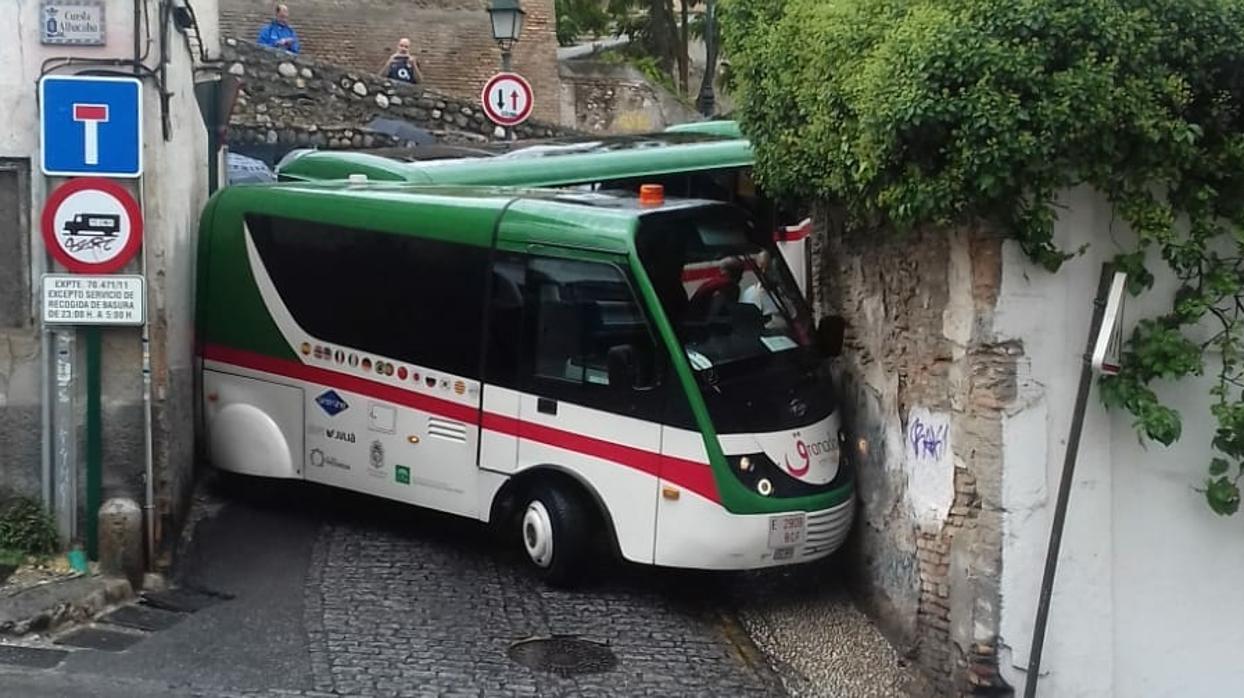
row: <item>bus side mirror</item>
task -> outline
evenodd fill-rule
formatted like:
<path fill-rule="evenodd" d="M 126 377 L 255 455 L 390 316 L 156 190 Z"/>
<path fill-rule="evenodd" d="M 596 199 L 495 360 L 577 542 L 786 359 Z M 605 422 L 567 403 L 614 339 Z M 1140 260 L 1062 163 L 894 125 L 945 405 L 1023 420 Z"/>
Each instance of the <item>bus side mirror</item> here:
<path fill-rule="evenodd" d="M 634 345 L 627 344 L 611 347 L 607 356 L 607 364 L 609 385 L 617 389 L 646 389 L 652 387 L 654 369 L 652 356 L 645 356 L 645 352 L 638 351 Z"/>
<path fill-rule="evenodd" d="M 822 319 L 816 329 L 816 343 L 818 348 L 826 357 L 839 357 L 842 353 L 845 338 L 846 320 L 840 316 L 829 316 Z"/>

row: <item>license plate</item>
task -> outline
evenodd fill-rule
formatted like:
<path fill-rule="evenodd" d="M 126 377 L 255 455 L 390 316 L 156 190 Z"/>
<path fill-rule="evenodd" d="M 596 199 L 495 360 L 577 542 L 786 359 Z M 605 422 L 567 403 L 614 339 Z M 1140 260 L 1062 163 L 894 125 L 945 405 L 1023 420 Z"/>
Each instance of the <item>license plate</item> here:
<path fill-rule="evenodd" d="M 805 514 L 782 515 L 770 517 L 768 547 L 773 548 L 780 548 L 800 545 L 804 542 L 806 533 Z"/>

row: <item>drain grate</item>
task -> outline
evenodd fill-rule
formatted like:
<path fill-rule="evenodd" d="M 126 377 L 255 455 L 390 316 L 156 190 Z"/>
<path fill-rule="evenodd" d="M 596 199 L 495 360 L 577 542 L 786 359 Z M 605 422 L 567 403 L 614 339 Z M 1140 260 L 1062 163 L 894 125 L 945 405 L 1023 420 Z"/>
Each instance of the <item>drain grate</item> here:
<path fill-rule="evenodd" d="M 99 627 L 82 627 L 56 640 L 56 644 L 113 652 L 120 652 L 141 641 L 146 636 L 132 632 L 125 632 Z"/>
<path fill-rule="evenodd" d="M 119 608 L 107 614 L 100 619 L 104 622 L 146 631 L 157 631 L 169 628 L 181 621 L 186 615 L 160 609 L 153 606 L 130 605 Z"/>
<path fill-rule="evenodd" d="M 68 651 L 7 645 L 0 645 L 0 664 L 5 664 L 38 669 L 54 668 L 68 655 Z"/>
<path fill-rule="evenodd" d="M 607 645 L 571 636 L 554 636 L 546 638 L 533 638 L 515 643 L 507 650 L 510 659 L 526 667 L 559 675 L 565 677 L 582 674 L 604 673 L 617 667 L 617 658 Z"/>

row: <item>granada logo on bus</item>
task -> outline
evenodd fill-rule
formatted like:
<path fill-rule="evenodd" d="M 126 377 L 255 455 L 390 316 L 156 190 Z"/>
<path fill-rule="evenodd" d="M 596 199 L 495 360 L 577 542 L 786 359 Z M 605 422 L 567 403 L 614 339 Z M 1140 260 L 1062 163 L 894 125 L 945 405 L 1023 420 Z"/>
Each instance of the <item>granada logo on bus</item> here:
<path fill-rule="evenodd" d="M 808 442 L 803 439 L 800 433 L 795 432 L 795 449 L 799 459 L 796 465 L 792 465 L 788 456 L 784 457 L 787 471 L 796 478 L 802 477 L 810 471 L 813 455 L 818 457 L 832 453 L 834 444 L 831 439 Z"/>
<path fill-rule="evenodd" d="M 349 407 L 348 403 L 337 393 L 333 390 L 329 390 L 317 397 L 315 401 L 325 413 L 331 417 L 346 411 Z"/>

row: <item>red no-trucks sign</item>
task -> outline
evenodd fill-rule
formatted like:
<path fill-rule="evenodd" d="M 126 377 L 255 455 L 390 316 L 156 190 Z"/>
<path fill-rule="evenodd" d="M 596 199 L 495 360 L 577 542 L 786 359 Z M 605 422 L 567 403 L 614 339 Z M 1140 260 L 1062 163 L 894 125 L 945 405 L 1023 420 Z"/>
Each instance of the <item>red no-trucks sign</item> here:
<path fill-rule="evenodd" d="M 47 200 L 41 219 L 43 239 L 50 254 L 70 272 L 82 274 L 105 274 L 120 271 L 135 255 L 142 245 L 143 225 L 141 209 L 132 195 L 118 183 L 107 179 L 88 177 L 70 180 L 54 190 Z"/>

